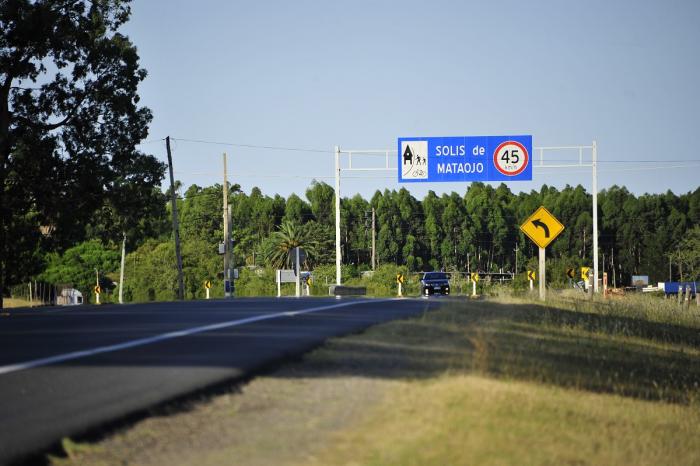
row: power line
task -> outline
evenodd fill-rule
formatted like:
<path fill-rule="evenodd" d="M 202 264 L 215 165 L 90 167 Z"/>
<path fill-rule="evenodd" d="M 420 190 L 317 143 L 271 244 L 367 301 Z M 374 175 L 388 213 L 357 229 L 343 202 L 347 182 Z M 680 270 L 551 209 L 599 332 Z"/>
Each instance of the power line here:
<path fill-rule="evenodd" d="M 286 151 L 307 152 L 322 153 L 329 154 L 333 151 L 329 149 L 299 148 L 295 147 L 273 146 L 248 144 L 228 142 L 192 139 L 180 138 L 171 138 L 171 140 L 190 143 L 205 144 L 225 146 L 260 149 Z"/>

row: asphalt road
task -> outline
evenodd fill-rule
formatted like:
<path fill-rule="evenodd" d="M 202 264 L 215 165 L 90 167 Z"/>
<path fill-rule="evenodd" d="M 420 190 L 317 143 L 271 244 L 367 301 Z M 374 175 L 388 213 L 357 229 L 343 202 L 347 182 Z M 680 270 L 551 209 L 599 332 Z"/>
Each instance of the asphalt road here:
<path fill-rule="evenodd" d="M 13 462 L 49 448 L 64 437 L 80 435 L 91 429 L 164 402 L 228 380 L 247 376 L 266 366 L 307 351 L 330 337 L 355 332 L 374 324 L 421 313 L 436 303 L 428 300 L 310 299 L 249 298 L 245 299 L 61 308 L 28 309 L 4 313 L 0 320 L 0 463 Z"/>

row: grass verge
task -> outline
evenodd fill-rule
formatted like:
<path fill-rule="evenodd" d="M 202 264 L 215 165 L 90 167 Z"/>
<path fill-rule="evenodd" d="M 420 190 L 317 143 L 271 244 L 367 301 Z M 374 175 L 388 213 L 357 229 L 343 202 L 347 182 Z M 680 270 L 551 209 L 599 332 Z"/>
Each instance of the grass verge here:
<path fill-rule="evenodd" d="M 127 464 L 199 463 L 206 464 L 412 465 L 525 464 L 700 464 L 700 315 L 695 308 L 683 309 L 662 300 L 587 301 L 553 297 L 547 305 L 507 296 L 484 301 L 451 300 L 440 309 L 417 318 L 376 326 L 359 335 L 335 339 L 297 363 L 254 381 L 238 394 L 227 395 L 160 424 L 147 423 L 93 448 L 92 453 L 76 453 L 69 463 L 98 464 L 101 450 Z M 143 448 L 146 436 L 153 445 Z"/>
<path fill-rule="evenodd" d="M 416 465 L 421 464 L 700 464 L 700 412 L 698 384 L 700 380 L 700 319 L 695 311 L 669 306 L 658 300 L 645 301 L 632 299 L 612 302 L 594 302 L 554 298 L 547 306 L 516 299 L 503 299 L 487 302 L 455 302 L 419 320 L 397 322 L 370 330 L 365 336 L 365 346 L 404 347 L 401 358 L 394 364 L 394 374 L 406 382 L 363 422 L 337 436 L 316 464 Z M 380 351 L 357 350 L 348 338 L 335 352 L 383 358 Z M 385 375 L 392 376 L 392 370 L 377 360 L 364 367 L 380 366 Z"/>

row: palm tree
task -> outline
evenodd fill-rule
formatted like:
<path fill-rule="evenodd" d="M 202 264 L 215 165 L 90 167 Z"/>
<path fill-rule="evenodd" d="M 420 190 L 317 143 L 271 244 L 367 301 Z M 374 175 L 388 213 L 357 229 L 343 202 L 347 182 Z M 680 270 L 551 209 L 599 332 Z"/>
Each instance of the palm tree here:
<path fill-rule="evenodd" d="M 289 221 L 283 221 L 279 228 L 271 236 L 271 242 L 267 251 L 265 251 L 265 258 L 270 265 L 277 268 L 287 267 L 291 266 L 293 252 L 296 247 L 301 247 L 307 254 L 304 262 L 308 265 L 309 258 L 316 255 L 317 243 L 311 236 L 309 230 L 305 227 Z"/>

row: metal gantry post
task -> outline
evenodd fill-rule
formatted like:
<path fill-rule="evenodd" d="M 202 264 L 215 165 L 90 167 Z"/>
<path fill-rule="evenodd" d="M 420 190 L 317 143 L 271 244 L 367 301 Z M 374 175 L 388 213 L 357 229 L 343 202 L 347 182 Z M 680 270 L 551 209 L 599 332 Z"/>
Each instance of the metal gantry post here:
<path fill-rule="evenodd" d="M 592 143 L 592 192 L 593 214 L 593 289 L 594 293 L 599 293 L 598 284 L 598 238 L 599 234 L 598 229 L 598 210 L 597 195 L 598 191 L 597 184 L 597 145 L 595 139 Z"/>
<path fill-rule="evenodd" d="M 336 257 L 336 285 L 341 285 L 341 261 L 340 230 L 340 150 L 339 146 L 335 146 L 335 235 Z"/>

